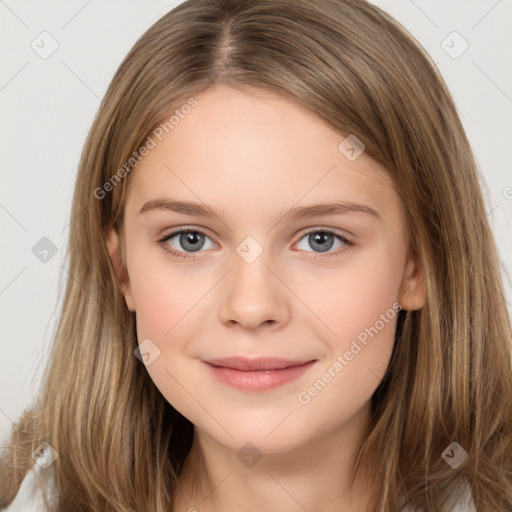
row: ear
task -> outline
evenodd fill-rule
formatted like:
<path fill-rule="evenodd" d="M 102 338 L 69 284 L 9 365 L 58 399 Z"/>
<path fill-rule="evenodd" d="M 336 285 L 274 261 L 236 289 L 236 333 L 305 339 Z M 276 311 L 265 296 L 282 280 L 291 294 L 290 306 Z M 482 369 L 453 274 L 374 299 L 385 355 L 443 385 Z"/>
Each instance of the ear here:
<path fill-rule="evenodd" d="M 411 311 L 420 309 L 424 306 L 426 299 L 426 285 L 419 259 L 413 251 L 411 251 L 408 256 L 402 280 L 399 291 L 398 301 L 405 311 Z"/>
<path fill-rule="evenodd" d="M 131 312 L 135 312 L 135 305 L 131 288 L 128 272 L 123 260 L 121 242 L 120 236 L 113 227 L 107 234 L 106 239 L 107 248 L 111 259 L 120 285 L 128 308 Z"/>

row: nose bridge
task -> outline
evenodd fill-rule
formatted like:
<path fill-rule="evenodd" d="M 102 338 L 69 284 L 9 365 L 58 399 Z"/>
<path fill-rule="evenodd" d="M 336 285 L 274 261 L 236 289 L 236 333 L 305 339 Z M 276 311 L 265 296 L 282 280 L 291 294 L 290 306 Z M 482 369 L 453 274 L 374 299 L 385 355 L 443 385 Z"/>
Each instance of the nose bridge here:
<path fill-rule="evenodd" d="M 274 274 L 271 249 L 267 249 L 252 236 L 247 236 L 236 248 L 236 252 L 233 256 L 233 269 L 227 277 L 226 289 L 220 309 L 221 320 L 226 323 L 234 321 L 248 328 L 254 328 L 265 322 L 278 323 L 285 321 L 287 309 L 285 302 L 285 294 L 281 283 Z"/>

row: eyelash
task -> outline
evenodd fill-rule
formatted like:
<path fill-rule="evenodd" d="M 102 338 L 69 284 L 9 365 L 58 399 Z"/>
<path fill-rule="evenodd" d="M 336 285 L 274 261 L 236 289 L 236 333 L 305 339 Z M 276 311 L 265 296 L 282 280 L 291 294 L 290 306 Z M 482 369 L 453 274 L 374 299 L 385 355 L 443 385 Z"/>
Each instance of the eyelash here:
<path fill-rule="evenodd" d="M 303 239 L 304 237 L 313 233 L 327 233 L 331 234 L 346 245 L 333 252 L 321 253 L 312 253 L 316 256 L 307 256 L 315 260 L 338 256 L 345 252 L 355 244 L 335 230 L 330 228 L 322 228 L 320 229 L 313 229 L 302 234 L 298 241 Z M 167 242 L 177 235 L 184 233 L 199 233 L 209 238 L 207 234 L 201 230 L 196 228 L 181 228 L 158 240 L 158 244 L 162 247 L 164 251 L 170 254 L 174 257 L 180 260 L 189 260 L 194 259 L 193 253 L 187 253 L 170 248 Z"/>

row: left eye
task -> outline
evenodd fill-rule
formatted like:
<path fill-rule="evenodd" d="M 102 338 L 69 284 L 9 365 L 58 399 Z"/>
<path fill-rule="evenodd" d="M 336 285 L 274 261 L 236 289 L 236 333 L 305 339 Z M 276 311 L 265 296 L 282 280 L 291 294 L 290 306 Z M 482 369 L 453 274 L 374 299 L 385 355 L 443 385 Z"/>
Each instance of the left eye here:
<path fill-rule="evenodd" d="M 337 249 L 344 248 L 351 245 L 351 242 L 341 235 L 333 231 L 324 229 L 322 230 L 310 231 L 303 236 L 299 242 L 299 245 L 302 240 L 306 239 L 308 244 L 312 247 L 317 249 L 320 254 L 331 250 L 336 241 L 340 244 Z M 340 251 L 334 251 L 333 254 L 336 254 Z"/>

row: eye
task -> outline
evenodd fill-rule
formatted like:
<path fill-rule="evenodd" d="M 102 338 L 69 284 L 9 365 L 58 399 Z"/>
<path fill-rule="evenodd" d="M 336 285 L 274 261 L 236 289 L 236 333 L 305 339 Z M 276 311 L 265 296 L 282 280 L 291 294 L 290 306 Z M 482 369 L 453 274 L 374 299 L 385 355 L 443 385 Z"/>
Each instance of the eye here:
<path fill-rule="evenodd" d="M 192 258 L 194 256 L 189 256 L 187 253 L 199 252 L 204 247 L 205 239 L 210 240 L 212 243 L 213 248 L 215 245 L 208 236 L 199 230 L 193 229 L 181 228 L 181 229 L 173 232 L 159 240 L 158 241 L 165 251 L 170 253 L 179 258 L 184 259 Z"/>
<path fill-rule="evenodd" d="M 316 259 L 326 257 L 337 256 L 341 253 L 346 251 L 349 247 L 354 246 L 352 242 L 342 235 L 334 230 L 327 228 L 313 230 L 308 232 L 299 240 L 298 245 L 303 240 L 311 247 L 314 249 L 315 254 L 314 258 Z M 339 244 L 337 250 L 329 252 L 332 249 L 336 242 Z M 298 249 L 308 251 L 304 247 Z"/>
<path fill-rule="evenodd" d="M 158 242 L 166 252 L 179 259 L 185 260 L 194 258 L 193 253 L 200 252 L 204 247 L 206 239 L 211 242 L 211 246 L 205 249 L 216 247 L 216 245 L 206 234 L 199 230 L 187 228 L 182 228 L 167 235 L 158 241 Z M 297 244 L 300 244 L 304 239 L 314 250 L 314 259 L 324 258 L 332 256 L 338 256 L 354 245 L 351 241 L 336 231 L 329 228 L 322 228 L 309 231 L 303 235 Z M 337 241 L 339 247 L 334 251 L 330 251 Z M 299 247 L 300 251 L 311 252 L 304 248 Z"/>

